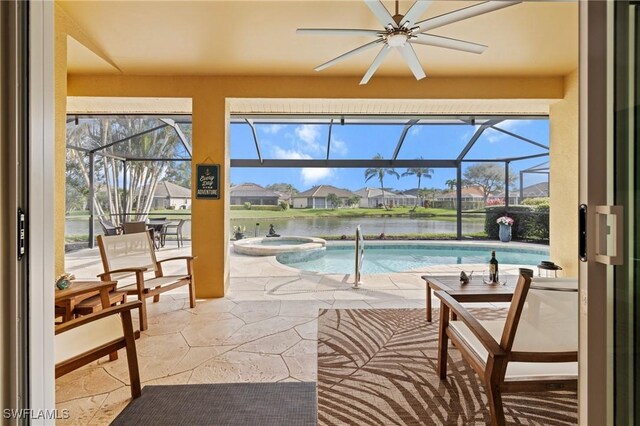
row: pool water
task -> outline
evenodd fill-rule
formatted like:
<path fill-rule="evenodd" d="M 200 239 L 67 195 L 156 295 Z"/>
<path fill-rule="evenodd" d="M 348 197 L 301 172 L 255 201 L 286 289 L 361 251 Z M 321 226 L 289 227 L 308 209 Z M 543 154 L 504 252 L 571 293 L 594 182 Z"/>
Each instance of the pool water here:
<path fill-rule="evenodd" d="M 496 256 L 500 264 L 536 265 L 542 260 L 548 260 L 548 251 L 545 247 L 528 249 L 522 249 L 498 248 L 490 246 L 480 246 L 422 245 L 409 245 L 365 246 L 362 274 L 371 274 L 407 271 L 435 265 L 464 264 L 481 264 L 488 263 L 492 250 L 496 250 Z M 355 252 L 353 246 L 327 246 L 325 255 L 319 258 L 302 261 L 289 262 L 286 258 L 277 258 L 280 262 L 290 267 L 312 272 L 349 274 L 354 272 Z"/>

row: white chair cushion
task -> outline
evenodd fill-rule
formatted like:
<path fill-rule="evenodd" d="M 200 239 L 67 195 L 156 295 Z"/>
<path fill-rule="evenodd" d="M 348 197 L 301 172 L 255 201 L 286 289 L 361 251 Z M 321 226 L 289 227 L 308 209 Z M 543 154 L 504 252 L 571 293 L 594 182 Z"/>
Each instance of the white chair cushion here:
<path fill-rule="evenodd" d="M 509 362 L 504 380 L 515 379 L 558 377 L 578 378 L 578 362 L 556 363 L 549 363 Z M 514 351 L 518 342 L 519 344 L 518 351 L 542 352 L 539 348 L 547 346 L 548 339 L 544 333 L 534 329 L 518 329 L 514 344 Z M 448 326 L 464 341 L 468 344 L 478 357 L 486 362 L 489 353 L 468 327 L 461 321 L 451 321 Z M 506 320 L 495 320 L 493 321 L 478 321 L 491 335 L 499 344 Z M 576 349 L 558 348 L 553 351 L 571 351 Z"/>
<path fill-rule="evenodd" d="M 67 360 L 96 348 L 102 345 L 123 337 L 123 329 L 120 315 L 114 314 L 91 322 L 66 331 L 55 336 L 55 360 L 56 364 Z"/>

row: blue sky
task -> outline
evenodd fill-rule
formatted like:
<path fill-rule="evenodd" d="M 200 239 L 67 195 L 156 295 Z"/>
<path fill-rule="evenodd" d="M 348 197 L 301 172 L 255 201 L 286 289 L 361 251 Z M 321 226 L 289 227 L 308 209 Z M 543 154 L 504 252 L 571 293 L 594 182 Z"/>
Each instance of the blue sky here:
<path fill-rule="evenodd" d="M 329 169 L 325 168 L 291 169 L 259 168 L 231 168 L 231 181 L 236 184 L 250 182 L 265 186 L 272 183 L 285 182 L 293 184 L 300 192 L 318 184 L 328 184 L 353 190 L 368 186 L 378 186 L 378 181 L 364 182 L 364 169 Z M 328 132 L 328 125 L 278 125 L 255 124 L 264 159 L 324 159 L 326 155 Z M 392 156 L 403 127 L 402 125 L 334 125 L 332 129 L 330 159 L 368 159 L 379 153 L 386 159 Z M 410 129 L 399 155 L 399 159 L 455 159 L 478 127 L 468 124 L 415 126 Z M 523 156 L 542 153 L 546 150 L 488 128 L 467 155 L 466 159 L 488 159 Z M 549 142 L 549 120 L 508 120 L 497 126 L 548 146 Z M 245 124 L 232 124 L 230 135 L 231 159 L 258 159 L 250 127 Z M 446 180 L 455 178 L 456 169 L 435 169 L 432 179 L 423 179 L 422 187 L 444 188 Z M 408 189 L 417 187 L 417 178 L 409 176 L 397 178 L 390 176 L 385 181 L 385 188 Z M 537 165 L 548 160 L 543 157 L 511 163 L 511 173 Z M 525 186 L 546 180 L 545 175 L 527 175 L 524 180 Z M 401 174 L 407 169 L 395 169 Z"/>

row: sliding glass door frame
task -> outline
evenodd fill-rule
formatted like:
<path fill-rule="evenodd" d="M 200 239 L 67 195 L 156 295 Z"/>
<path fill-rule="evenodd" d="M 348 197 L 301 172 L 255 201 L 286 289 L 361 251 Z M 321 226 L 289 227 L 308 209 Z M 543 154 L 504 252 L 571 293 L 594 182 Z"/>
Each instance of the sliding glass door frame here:
<path fill-rule="evenodd" d="M 581 0 L 580 5 L 580 58 L 579 153 L 580 157 L 579 174 L 579 203 L 586 207 L 585 229 L 579 230 L 586 232 L 586 256 L 579 266 L 579 287 L 580 291 L 579 316 L 579 421 L 581 425 L 597 426 L 611 424 L 611 420 L 610 347 L 608 339 L 611 320 L 609 274 L 608 266 L 596 261 L 597 248 L 595 235 L 598 231 L 596 209 L 609 204 L 607 186 L 609 165 L 607 161 L 608 140 L 610 140 L 609 114 L 611 110 L 610 71 L 609 48 L 611 26 L 608 21 L 610 17 L 608 2 Z M 578 205 L 574 214 L 578 214 Z"/>

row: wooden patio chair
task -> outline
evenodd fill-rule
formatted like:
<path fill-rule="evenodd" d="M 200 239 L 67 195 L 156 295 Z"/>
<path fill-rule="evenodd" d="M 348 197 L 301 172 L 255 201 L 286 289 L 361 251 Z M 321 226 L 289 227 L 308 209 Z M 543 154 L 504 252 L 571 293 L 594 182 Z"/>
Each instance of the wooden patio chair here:
<path fill-rule="evenodd" d="M 484 385 L 488 397 L 492 425 L 504 425 L 505 421 L 501 393 L 534 392 L 556 390 L 573 390 L 577 389 L 578 365 L 578 303 L 577 280 L 553 278 L 549 279 L 535 278 L 532 284 L 530 277 L 520 276 L 506 319 L 486 321 L 477 319 L 448 294 L 442 291 L 434 292 L 441 302 L 439 333 L 438 367 L 440 380 L 445 380 L 449 338 L 479 376 Z M 456 321 L 450 321 L 450 312 L 458 316 Z"/>
<path fill-rule="evenodd" d="M 140 221 L 136 222 L 124 222 L 123 227 L 124 234 L 142 233 L 147 232 L 147 227 L 144 221 Z"/>
<path fill-rule="evenodd" d="M 196 304 L 195 293 L 195 281 L 193 275 L 192 263 L 195 258 L 191 256 L 174 257 L 157 261 L 152 238 L 149 232 L 110 236 L 97 236 L 104 272 L 97 276 L 104 281 L 118 281 L 117 290 L 137 297 L 142 303 L 140 307 L 140 324 L 141 330 L 146 330 L 148 326 L 146 308 L 146 299 L 152 297 L 154 302 L 159 302 L 161 293 L 186 285 L 189 287 L 190 308 L 194 308 Z M 163 263 L 178 260 L 186 261 L 186 275 L 164 275 L 162 267 Z M 135 283 L 129 284 L 122 280 L 132 276 L 135 276 Z M 153 273 L 153 277 L 146 277 L 145 272 Z"/>
<path fill-rule="evenodd" d="M 114 225 L 112 221 L 100 219 L 99 221 L 103 231 L 104 235 L 117 235 L 121 233 L 123 229 L 119 226 Z"/>
<path fill-rule="evenodd" d="M 139 331 L 134 330 L 131 313 L 131 309 L 138 309 L 141 304 L 138 300 L 107 308 L 100 311 L 65 322 L 55 327 L 55 378 L 60 377 L 102 357 L 109 355 L 110 360 L 117 360 L 117 351 L 122 348 L 126 348 L 127 360 L 131 385 L 131 392 L 132 398 L 140 397 L 141 389 L 135 341 L 140 335 Z"/>

